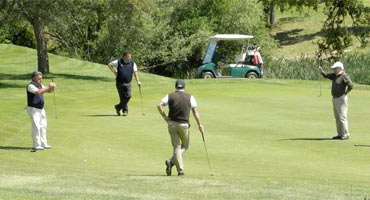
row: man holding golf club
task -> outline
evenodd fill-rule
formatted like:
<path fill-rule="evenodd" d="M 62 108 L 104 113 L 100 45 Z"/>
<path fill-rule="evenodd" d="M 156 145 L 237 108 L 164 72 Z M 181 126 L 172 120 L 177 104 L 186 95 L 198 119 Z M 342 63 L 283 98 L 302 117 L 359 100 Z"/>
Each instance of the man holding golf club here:
<path fill-rule="evenodd" d="M 135 62 L 131 59 L 131 54 L 129 51 L 125 51 L 123 54 L 122 58 L 120 58 L 108 64 L 109 69 L 111 70 L 116 77 L 116 87 L 120 98 L 120 102 L 116 105 L 114 106 L 117 114 L 119 117 L 121 109 L 123 112 L 123 116 L 127 116 L 128 114 L 128 107 L 127 105 L 131 97 L 131 86 L 132 76 L 134 75 L 139 88 L 141 87 L 141 82 L 139 81 L 137 66 Z M 117 71 L 113 68 L 113 67 L 117 67 Z"/>
<path fill-rule="evenodd" d="M 185 80 L 178 79 L 175 84 L 176 91 L 165 96 L 160 102 L 157 106 L 159 112 L 163 118 L 168 124 L 168 130 L 171 138 L 171 142 L 173 147 L 173 155 L 170 159 L 165 161 L 166 167 L 166 173 L 169 177 L 172 172 L 172 168 L 175 164 L 179 177 L 184 175 L 183 155 L 189 146 L 189 138 L 190 134 L 189 130 L 190 126 L 189 121 L 190 110 L 191 110 L 196 120 L 198 127 L 202 134 L 205 132 L 201 124 L 199 114 L 197 110 L 197 104 L 195 99 L 192 95 L 188 94 L 184 91 L 185 87 Z M 169 106 L 169 112 L 168 116 L 164 113 L 163 107 L 167 105 Z"/>
<path fill-rule="evenodd" d="M 42 72 L 34 71 L 31 75 L 32 81 L 28 84 L 27 89 L 27 105 L 26 109 L 31 120 L 32 130 L 32 136 L 33 144 L 31 152 L 34 152 L 38 150 L 50 149 L 52 147 L 47 143 L 46 132 L 47 125 L 46 114 L 44 108 L 44 100 L 43 93 L 47 92 L 50 93 L 53 91 L 56 85 L 54 82 L 50 82 L 48 86 L 41 85 L 42 79 Z"/>
<path fill-rule="evenodd" d="M 348 75 L 344 71 L 344 67 L 342 62 L 337 62 L 331 67 L 334 73 L 325 73 L 320 65 L 317 69 L 321 72 L 322 76 L 328 79 L 332 80 L 332 87 L 331 92 L 333 99 L 332 98 L 333 105 L 333 109 L 336 122 L 337 136 L 334 136 L 333 139 L 339 139 L 344 140 L 349 139 L 350 134 L 348 128 L 348 121 L 347 117 L 348 107 L 348 99 L 347 95 L 353 88 L 353 84 L 351 80 Z"/>

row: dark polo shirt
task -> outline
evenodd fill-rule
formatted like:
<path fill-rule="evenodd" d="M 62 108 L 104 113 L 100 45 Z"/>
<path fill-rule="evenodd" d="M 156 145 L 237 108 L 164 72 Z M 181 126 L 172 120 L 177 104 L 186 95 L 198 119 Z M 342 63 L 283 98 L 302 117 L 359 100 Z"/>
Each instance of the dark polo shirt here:
<path fill-rule="evenodd" d="M 325 74 L 327 73 L 322 73 L 322 76 L 331 80 L 332 80 L 332 84 L 331 93 L 334 99 L 342 96 L 343 95 L 347 92 L 351 91 L 353 88 L 353 84 L 351 80 L 348 75 L 344 72 L 343 73 L 336 75 L 335 73 L 331 73 Z"/>

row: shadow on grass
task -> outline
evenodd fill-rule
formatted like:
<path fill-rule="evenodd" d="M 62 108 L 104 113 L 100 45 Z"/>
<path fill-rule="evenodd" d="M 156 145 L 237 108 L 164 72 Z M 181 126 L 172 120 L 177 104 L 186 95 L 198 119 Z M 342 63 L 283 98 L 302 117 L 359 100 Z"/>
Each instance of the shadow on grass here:
<path fill-rule="evenodd" d="M 90 117 L 114 117 L 112 116 L 117 117 L 119 116 L 116 114 L 94 114 L 90 115 L 83 115 L 81 116 Z"/>
<path fill-rule="evenodd" d="M 358 144 L 353 145 L 356 147 L 370 147 L 370 145 Z"/>
<path fill-rule="evenodd" d="M 15 84 L 1 83 L 0 81 L 0 89 L 11 88 L 26 88 L 26 86 L 24 85 Z"/>
<path fill-rule="evenodd" d="M 289 140 L 293 140 L 292 141 L 296 140 L 307 141 L 321 141 L 330 140 L 334 140 L 331 138 L 291 138 L 287 139 L 283 139 L 279 141 Z"/>
<path fill-rule="evenodd" d="M 27 147 L 22 147 L 8 146 L 0 146 L 0 150 L 30 150 L 33 148 Z"/>
<path fill-rule="evenodd" d="M 313 39 L 317 36 L 322 36 L 324 35 L 323 32 L 319 31 L 315 33 L 311 34 L 299 35 L 300 32 L 304 30 L 302 29 L 294 29 L 292 30 L 284 31 L 276 33 L 275 38 L 277 40 L 278 40 L 280 45 L 282 46 L 286 46 L 291 45 L 305 41 L 308 41 Z"/>
<path fill-rule="evenodd" d="M 61 73 L 54 73 L 52 74 L 44 74 L 43 77 L 45 79 L 50 79 L 51 77 L 56 78 L 72 79 L 81 80 L 85 80 L 104 81 L 111 81 L 109 78 L 96 76 L 80 75 L 71 74 Z M 12 74 L 0 73 L 0 80 L 31 80 L 31 73 L 23 74 Z"/>
<path fill-rule="evenodd" d="M 133 174 L 128 174 L 125 176 L 132 177 L 163 177 L 168 176 L 163 174 L 164 175 L 157 175 L 153 174 L 151 175 L 147 175 Z"/>
<path fill-rule="evenodd" d="M 31 73 L 27 74 L 12 74 L 0 73 L 0 80 L 30 80 L 31 78 Z"/>
<path fill-rule="evenodd" d="M 82 80 L 88 80 L 101 81 L 106 81 L 104 82 L 112 81 L 109 78 L 103 77 L 94 76 L 82 75 L 69 74 L 61 73 L 57 73 L 53 74 L 48 74 L 47 73 L 46 78 L 52 78 L 50 77 L 59 78 L 71 79 Z"/>

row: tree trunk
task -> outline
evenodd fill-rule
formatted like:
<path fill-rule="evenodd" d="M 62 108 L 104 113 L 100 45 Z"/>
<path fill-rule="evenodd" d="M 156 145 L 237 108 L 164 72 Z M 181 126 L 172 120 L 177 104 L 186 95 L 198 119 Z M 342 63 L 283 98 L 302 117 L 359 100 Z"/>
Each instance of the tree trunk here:
<path fill-rule="evenodd" d="M 47 51 L 47 42 L 45 37 L 44 28 L 44 23 L 42 19 L 38 17 L 39 18 L 34 19 L 31 23 L 33 26 L 35 35 L 37 42 L 37 47 L 38 67 L 38 71 L 42 72 L 43 73 L 49 73 L 49 63 Z"/>
<path fill-rule="evenodd" d="M 269 8 L 270 13 L 269 14 L 270 18 L 269 22 L 270 20 L 270 25 L 273 26 L 275 22 L 275 2 L 276 1 L 272 0 L 270 6 L 270 10 Z"/>

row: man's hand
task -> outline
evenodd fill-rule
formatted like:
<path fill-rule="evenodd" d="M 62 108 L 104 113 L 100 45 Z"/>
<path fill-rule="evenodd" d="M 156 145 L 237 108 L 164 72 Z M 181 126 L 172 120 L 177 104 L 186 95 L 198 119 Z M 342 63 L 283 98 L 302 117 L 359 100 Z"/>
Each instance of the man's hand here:
<path fill-rule="evenodd" d="M 318 66 L 318 68 L 319 72 L 323 73 L 324 72 L 321 66 Z"/>
<path fill-rule="evenodd" d="M 117 73 L 114 69 L 111 62 L 110 64 L 109 62 L 108 66 L 109 68 L 116 77 L 117 75 Z"/>
<path fill-rule="evenodd" d="M 202 134 L 204 134 L 204 129 L 203 125 L 199 125 L 199 129 Z"/>
<path fill-rule="evenodd" d="M 140 81 L 137 81 L 137 84 L 140 88 L 141 86 L 142 85 Z"/>
<path fill-rule="evenodd" d="M 56 85 L 56 83 L 52 82 L 50 82 L 49 85 L 49 87 L 54 88 Z"/>
<path fill-rule="evenodd" d="M 50 92 L 52 92 L 54 89 L 56 85 L 54 82 L 50 82 L 48 86 L 48 87 L 47 91 Z"/>
<path fill-rule="evenodd" d="M 170 120 L 170 118 L 166 116 L 163 116 L 163 119 L 168 123 Z"/>

